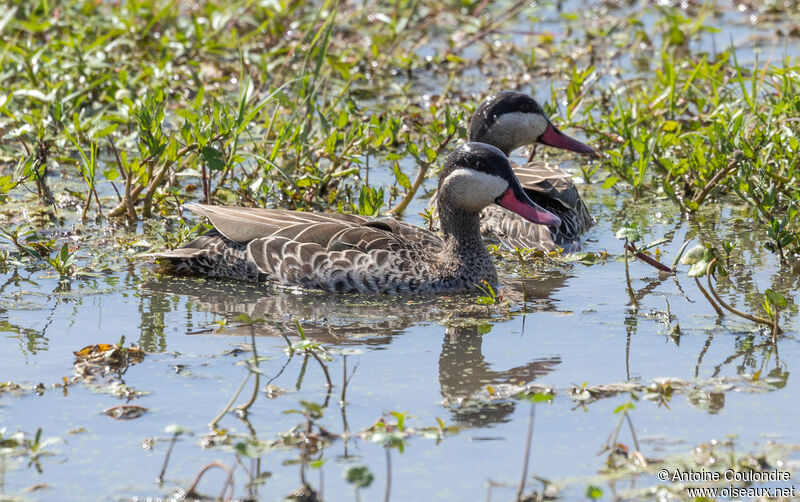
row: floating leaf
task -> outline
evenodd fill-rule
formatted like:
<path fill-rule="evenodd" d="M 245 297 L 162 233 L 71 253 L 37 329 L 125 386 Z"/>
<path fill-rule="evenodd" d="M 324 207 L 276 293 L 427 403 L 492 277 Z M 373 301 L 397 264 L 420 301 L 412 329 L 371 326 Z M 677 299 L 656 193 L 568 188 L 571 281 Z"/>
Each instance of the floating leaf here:
<path fill-rule="evenodd" d="M 552 402 L 555 396 L 551 393 L 541 392 L 536 392 L 534 393 L 522 393 L 517 396 L 518 398 L 523 399 L 529 401 L 533 403 L 546 402 Z"/>
<path fill-rule="evenodd" d="M 589 485 L 586 489 L 586 497 L 590 499 L 595 500 L 599 499 L 603 496 L 603 492 L 598 486 Z"/>
<path fill-rule="evenodd" d="M 366 466 L 354 466 L 348 468 L 345 472 L 345 478 L 347 482 L 356 486 L 359 488 L 366 488 L 370 486 L 374 480 L 374 476 L 373 475 Z"/>
<path fill-rule="evenodd" d="M 688 274 L 689 277 L 701 277 L 705 275 L 707 271 L 709 262 L 705 261 L 706 260 L 702 260 L 694 263 L 690 268 Z"/>
<path fill-rule="evenodd" d="M 234 448 L 237 453 L 245 457 L 255 459 L 259 457 L 260 453 L 253 443 L 249 441 L 243 441 L 235 444 Z"/>

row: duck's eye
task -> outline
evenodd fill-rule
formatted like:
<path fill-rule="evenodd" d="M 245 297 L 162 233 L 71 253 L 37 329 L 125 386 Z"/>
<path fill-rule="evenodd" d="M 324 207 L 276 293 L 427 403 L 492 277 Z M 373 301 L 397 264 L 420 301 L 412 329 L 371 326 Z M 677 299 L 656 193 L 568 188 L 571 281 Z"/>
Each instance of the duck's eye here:
<path fill-rule="evenodd" d="M 486 165 L 485 161 L 479 159 L 475 161 L 474 168 L 477 170 L 485 170 L 486 166 Z"/>
<path fill-rule="evenodd" d="M 522 102 L 520 106 L 520 111 L 524 113 L 530 113 L 532 110 L 530 103 L 526 102 Z"/>

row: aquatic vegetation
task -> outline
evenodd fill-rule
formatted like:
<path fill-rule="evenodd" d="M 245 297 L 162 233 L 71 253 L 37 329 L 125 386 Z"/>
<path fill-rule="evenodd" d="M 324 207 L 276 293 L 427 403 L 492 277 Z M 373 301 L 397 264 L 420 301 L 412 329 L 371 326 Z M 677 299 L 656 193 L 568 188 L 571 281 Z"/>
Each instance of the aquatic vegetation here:
<path fill-rule="evenodd" d="M 686 212 L 692 213 L 714 198 L 729 200 L 731 195 L 736 195 L 747 204 L 749 214 L 766 232 L 782 260 L 796 248 L 797 236 L 795 168 L 798 158 L 797 123 L 793 118 L 798 102 L 797 64 L 786 57 L 780 66 L 755 64 L 751 69 L 740 66 L 735 51 L 731 50 L 714 55 L 681 54 L 670 46 L 662 51 L 655 79 L 622 80 L 609 89 L 595 90 L 595 102 L 584 111 L 588 135 L 604 127 L 617 133 L 620 141 L 612 141 L 601 135 L 596 139 L 606 144 L 605 157 L 599 167 L 607 173 L 602 186 L 609 188 L 623 182 L 630 188 L 633 197 L 640 197 L 646 193 L 661 192 L 669 196 Z"/>
<path fill-rule="evenodd" d="M 3 459 L 17 457 L 23 457 L 28 459 L 28 467 L 33 466 L 38 472 L 42 472 L 41 460 L 49 456 L 57 455 L 58 453 L 52 450 L 52 446 L 65 442 L 62 438 L 54 437 L 44 438 L 42 428 L 38 428 L 35 434 L 32 438 L 25 433 L 21 431 L 16 432 L 9 435 L 4 427 L 0 431 L 0 455 Z"/>

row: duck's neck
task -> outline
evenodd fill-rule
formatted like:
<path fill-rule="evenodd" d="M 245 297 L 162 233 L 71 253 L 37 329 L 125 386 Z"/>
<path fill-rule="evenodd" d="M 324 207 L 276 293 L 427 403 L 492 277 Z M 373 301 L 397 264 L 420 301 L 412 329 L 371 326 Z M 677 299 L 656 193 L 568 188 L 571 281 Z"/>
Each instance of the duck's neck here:
<path fill-rule="evenodd" d="M 487 253 L 480 234 L 480 220 L 479 213 L 455 210 L 449 207 L 444 204 L 440 204 L 439 211 L 440 223 L 440 227 L 445 239 L 448 243 L 450 249 L 460 256 L 464 253 L 481 254 Z"/>
<path fill-rule="evenodd" d="M 487 250 L 480 233 L 480 213 L 461 210 L 456 210 L 440 203 L 439 210 L 441 231 L 444 235 L 445 242 L 441 253 L 442 275 L 442 280 L 462 283 L 465 288 L 474 289 L 486 281 L 494 287 L 497 283 L 497 273 L 492 259 Z"/>

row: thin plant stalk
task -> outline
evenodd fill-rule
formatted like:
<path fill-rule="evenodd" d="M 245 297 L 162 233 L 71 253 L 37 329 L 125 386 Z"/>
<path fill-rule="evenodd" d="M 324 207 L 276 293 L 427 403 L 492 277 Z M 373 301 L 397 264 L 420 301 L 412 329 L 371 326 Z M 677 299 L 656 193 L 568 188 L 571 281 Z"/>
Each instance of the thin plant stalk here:
<path fill-rule="evenodd" d="M 709 263 L 706 271 L 708 286 L 711 293 L 716 301 L 727 310 L 741 317 L 757 323 L 766 325 L 775 330 L 780 331 L 776 324 L 771 320 L 759 316 L 755 316 L 739 310 L 726 303 L 725 301 L 721 299 L 714 289 L 711 280 L 711 271 L 713 266 L 716 262 L 716 257 L 709 262 Z"/>
<path fill-rule="evenodd" d="M 386 447 L 385 449 L 386 459 L 386 485 L 384 497 L 384 502 L 389 502 L 390 498 L 391 486 L 391 459 L 390 448 Z"/>
<path fill-rule="evenodd" d="M 245 403 L 237 407 L 236 410 L 239 411 L 246 412 L 252 405 L 255 401 L 258 395 L 260 380 L 260 371 L 255 372 L 255 381 L 250 399 Z M 253 350 L 253 363 L 257 370 L 259 369 L 258 357 L 257 353 L 254 330 L 254 326 L 250 324 L 251 332 L 251 342 Z"/>
<path fill-rule="evenodd" d="M 226 405 L 223 409 L 208 425 L 210 429 L 215 429 L 218 423 L 231 408 L 235 402 L 247 382 L 252 374 L 253 373 L 249 372 L 248 373 L 234 394 Z"/>
<path fill-rule="evenodd" d="M 157 478 L 157 481 L 160 487 L 163 483 L 164 477 L 172 451 L 177 440 L 179 433 L 176 432 L 171 439 L 167 450 L 162 468 Z"/>
<path fill-rule="evenodd" d="M 416 193 L 422 184 L 429 169 L 432 163 L 430 162 L 424 162 L 421 166 L 413 183 L 410 190 L 406 193 L 401 201 L 393 208 L 388 211 L 388 213 L 396 215 L 401 215 L 413 199 Z M 454 132 L 447 136 L 437 148 L 436 153 L 437 159 L 441 152 L 453 138 L 457 134 Z"/>
<path fill-rule="evenodd" d="M 699 289 L 706 299 L 711 305 L 715 310 L 720 317 L 724 316 L 724 312 L 720 307 L 709 294 L 706 290 L 702 285 L 697 277 L 695 277 L 695 282 Z"/>
<path fill-rule="evenodd" d="M 528 471 L 534 425 L 535 411 L 535 403 L 532 402 L 529 417 L 528 427 L 526 441 L 526 446 L 524 454 L 522 474 L 516 497 L 516 502 L 521 502 L 523 499 L 523 494 Z"/>
<path fill-rule="evenodd" d="M 625 274 L 626 278 L 627 290 L 632 301 L 634 308 L 638 309 L 638 302 L 635 296 L 631 283 L 629 271 L 628 248 L 629 243 L 626 237 L 625 244 Z"/>

